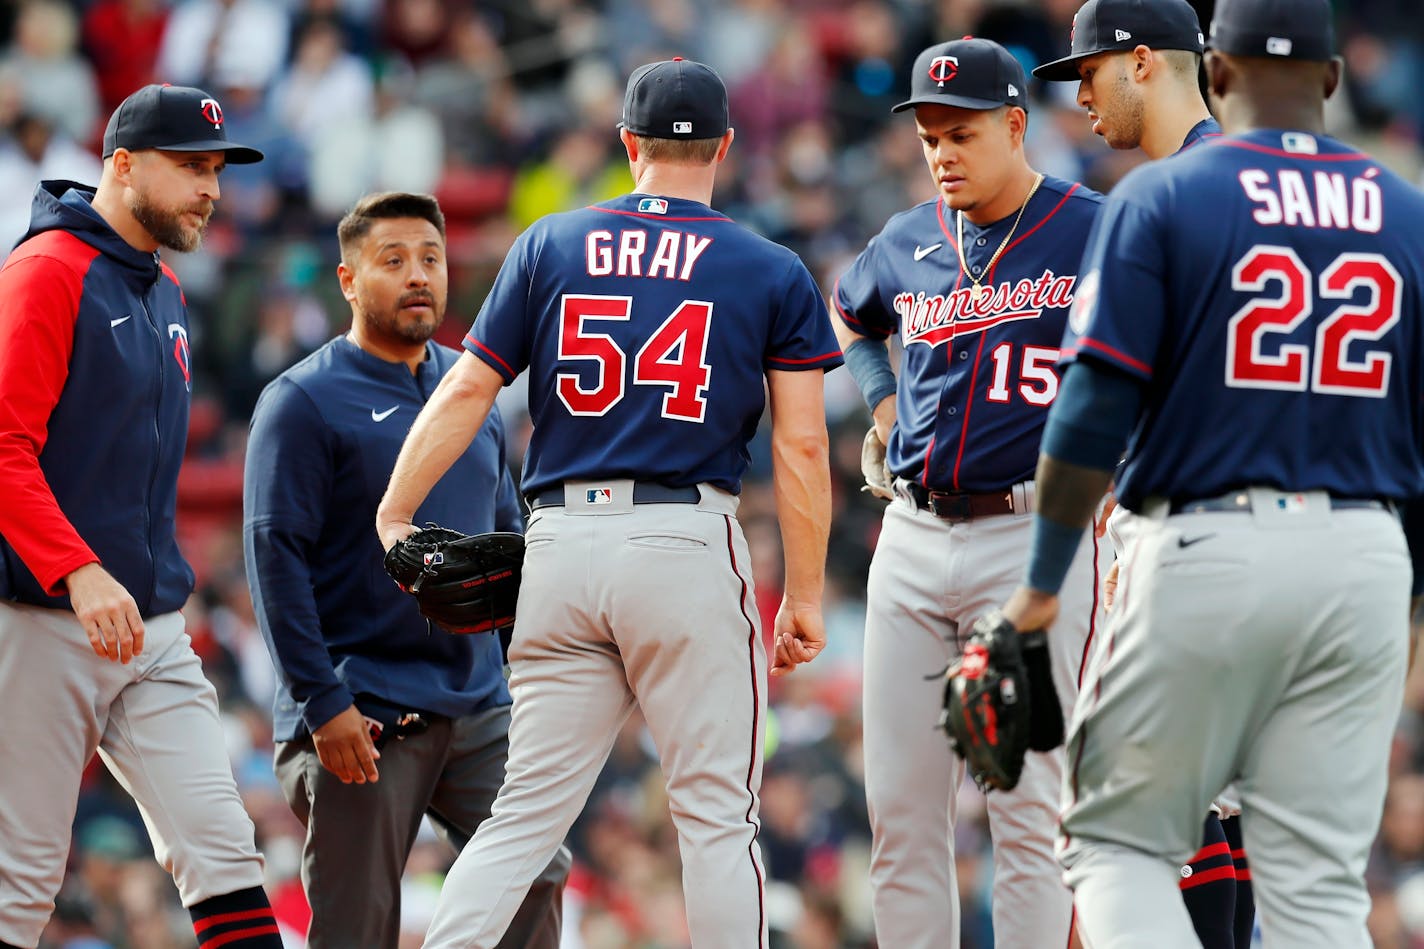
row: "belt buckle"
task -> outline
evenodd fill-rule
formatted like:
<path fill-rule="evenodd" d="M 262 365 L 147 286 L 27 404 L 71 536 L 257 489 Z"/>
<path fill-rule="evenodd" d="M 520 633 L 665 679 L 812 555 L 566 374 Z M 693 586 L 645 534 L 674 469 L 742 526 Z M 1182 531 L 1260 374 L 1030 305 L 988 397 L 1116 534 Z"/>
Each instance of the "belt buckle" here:
<path fill-rule="evenodd" d="M 973 515 L 971 500 L 969 495 L 930 491 L 928 495 L 928 507 L 932 514 L 943 519 L 959 521 L 972 519 Z"/>

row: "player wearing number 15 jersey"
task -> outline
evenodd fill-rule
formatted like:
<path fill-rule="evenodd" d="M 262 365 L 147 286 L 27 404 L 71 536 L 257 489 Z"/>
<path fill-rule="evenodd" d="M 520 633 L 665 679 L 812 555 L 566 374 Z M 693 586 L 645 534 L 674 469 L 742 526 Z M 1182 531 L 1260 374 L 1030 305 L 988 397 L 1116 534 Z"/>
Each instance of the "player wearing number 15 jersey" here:
<path fill-rule="evenodd" d="M 743 229 L 709 207 L 716 169 L 732 142 L 725 87 L 714 71 L 698 63 L 674 60 L 643 66 L 628 81 L 622 136 L 639 193 L 542 220 L 517 239 L 465 344 L 468 350 L 411 429 L 377 524 L 386 545 L 411 531 L 410 518 L 427 490 L 470 440 L 499 388 L 527 368 L 533 432 L 522 484 L 533 511 L 510 657 L 513 709 L 507 777 L 492 811 L 450 872 L 426 944 L 429 949 L 491 947 L 504 931 L 533 877 L 555 851 L 594 783 L 619 728 L 635 703 L 641 707 L 661 759 L 680 845 L 690 938 L 699 949 L 765 947 L 768 929 L 757 835 L 767 667 L 753 596 L 747 546 L 734 515 L 751 439 L 770 391 L 772 461 L 785 558 L 785 598 L 776 622 L 776 672 L 813 658 L 824 642 L 820 608 L 829 514 L 829 471 L 822 374 L 842 361 L 821 295 L 796 255 Z"/>
<path fill-rule="evenodd" d="M 1079 281 L 1081 249 L 1103 199 L 1078 184 L 1036 174 L 1023 154 L 1027 86 L 1022 68 L 1006 49 L 986 40 L 965 39 L 931 47 L 920 54 L 912 73 L 911 98 L 896 109 L 912 109 L 938 197 L 893 217 L 838 282 L 834 297 L 848 364 L 876 419 L 877 430 L 889 427 L 888 462 L 896 480 L 869 574 L 864 683 L 866 789 L 873 834 L 871 876 L 876 933 L 881 945 L 898 949 L 953 949 L 959 945 L 958 890 L 953 849 L 956 801 L 965 768 L 933 726 L 941 707 L 943 684 L 935 675 L 956 658 L 976 619 L 1010 592 L 1024 565 L 1034 500 L 1033 474 L 1042 427 L 1058 390 L 1058 346 Z M 1030 754 L 1017 789 L 988 796 L 995 859 L 993 921 L 996 944 L 1015 947 L 1065 947 L 1069 939 L 1073 907 L 1052 852 L 1062 772 L 1062 753 Z M 1076 694 L 1078 674 L 1091 637 L 1097 587 L 1095 545 L 1090 538 L 1075 563 L 1063 638 L 1054 641 L 1053 675 L 1067 714 Z M 898 380 L 889 368 L 886 338 L 898 332 L 905 347 Z"/>
<path fill-rule="evenodd" d="M 1068 742 L 1069 775 L 1060 844 L 1087 943 L 1098 949 L 1200 947 L 1178 894 L 1178 866 L 1196 849 L 1202 811 L 1226 783 L 1239 782 L 1244 833 L 1266 947 L 1365 949 L 1370 902 L 1362 875 L 1380 817 L 1407 661 L 1412 566 L 1394 504 L 1424 493 L 1424 197 L 1373 159 L 1324 134 L 1324 104 L 1340 76 L 1328 0 L 1218 0 L 1206 60 L 1209 90 L 1225 136 L 1131 173 L 1113 191 L 1087 245 L 1083 286 L 1070 316 L 1065 380 L 1044 435 L 1033 550 L 1026 582 L 1004 611 L 1021 630 L 1052 623 L 1059 577 L 1125 443 L 1128 451 L 1117 494 L 1134 521 L 1107 637 L 1089 670 Z M 1412 592 L 1424 584 L 1416 562 Z"/>

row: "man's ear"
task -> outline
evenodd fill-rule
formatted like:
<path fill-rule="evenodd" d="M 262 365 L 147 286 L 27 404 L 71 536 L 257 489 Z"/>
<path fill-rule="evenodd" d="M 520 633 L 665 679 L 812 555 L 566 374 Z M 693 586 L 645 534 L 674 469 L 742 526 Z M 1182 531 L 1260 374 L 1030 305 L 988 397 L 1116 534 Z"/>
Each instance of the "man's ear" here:
<path fill-rule="evenodd" d="M 343 297 L 349 302 L 355 302 L 356 294 L 354 288 L 355 271 L 343 262 L 337 265 L 337 274 Z"/>

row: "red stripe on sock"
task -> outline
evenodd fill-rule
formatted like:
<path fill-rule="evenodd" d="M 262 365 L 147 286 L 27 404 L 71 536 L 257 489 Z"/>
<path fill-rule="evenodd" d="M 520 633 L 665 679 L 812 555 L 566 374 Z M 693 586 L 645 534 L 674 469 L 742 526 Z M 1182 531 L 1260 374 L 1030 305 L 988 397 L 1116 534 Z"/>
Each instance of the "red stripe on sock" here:
<path fill-rule="evenodd" d="M 1233 858 L 1238 860 L 1245 859 L 1246 854 L 1245 853 L 1244 848 L 1236 848 L 1231 851 L 1231 855 Z"/>
<path fill-rule="evenodd" d="M 1190 877 L 1183 878 L 1178 887 L 1183 890 L 1224 879 L 1235 879 L 1235 871 L 1233 867 L 1225 866 L 1193 873 Z"/>
<path fill-rule="evenodd" d="M 215 949 L 233 942 L 266 935 L 279 935 L 279 927 L 273 922 L 272 924 L 236 930 L 217 935 L 200 943 L 199 949 Z"/>
<path fill-rule="evenodd" d="M 1214 843 L 1203 848 L 1188 862 L 1195 863 L 1218 856 L 1227 856 L 1229 853 L 1229 846 L 1225 841 Z"/>
<path fill-rule="evenodd" d="M 1235 877 L 1238 882 L 1248 882 L 1252 880 L 1250 868 L 1246 867 L 1242 867 L 1238 868 L 1235 868 Z"/>
<path fill-rule="evenodd" d="M 194 930 L 196 935 L 200 935 L 204 931 L 212 926 L 254 919 L 261 917 L 272 920 L 275 924 L 275 916 L 269 906 L 263 908 L 212 915 L 194 923 Z"/>

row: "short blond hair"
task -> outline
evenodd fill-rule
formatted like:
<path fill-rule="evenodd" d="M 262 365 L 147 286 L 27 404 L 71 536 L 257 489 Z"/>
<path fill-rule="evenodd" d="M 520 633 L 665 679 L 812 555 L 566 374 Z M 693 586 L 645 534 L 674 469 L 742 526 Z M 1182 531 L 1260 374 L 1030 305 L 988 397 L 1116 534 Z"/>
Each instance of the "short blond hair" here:
<path fill-rule="evenodd" d="M 719 150 L 722 138 L 693 139 L 668 139 L 636 135 L 632 135 L 638 144 L 639 153 L 649 161 L 677 164 L 707 165 L 714 161 Z"/>

